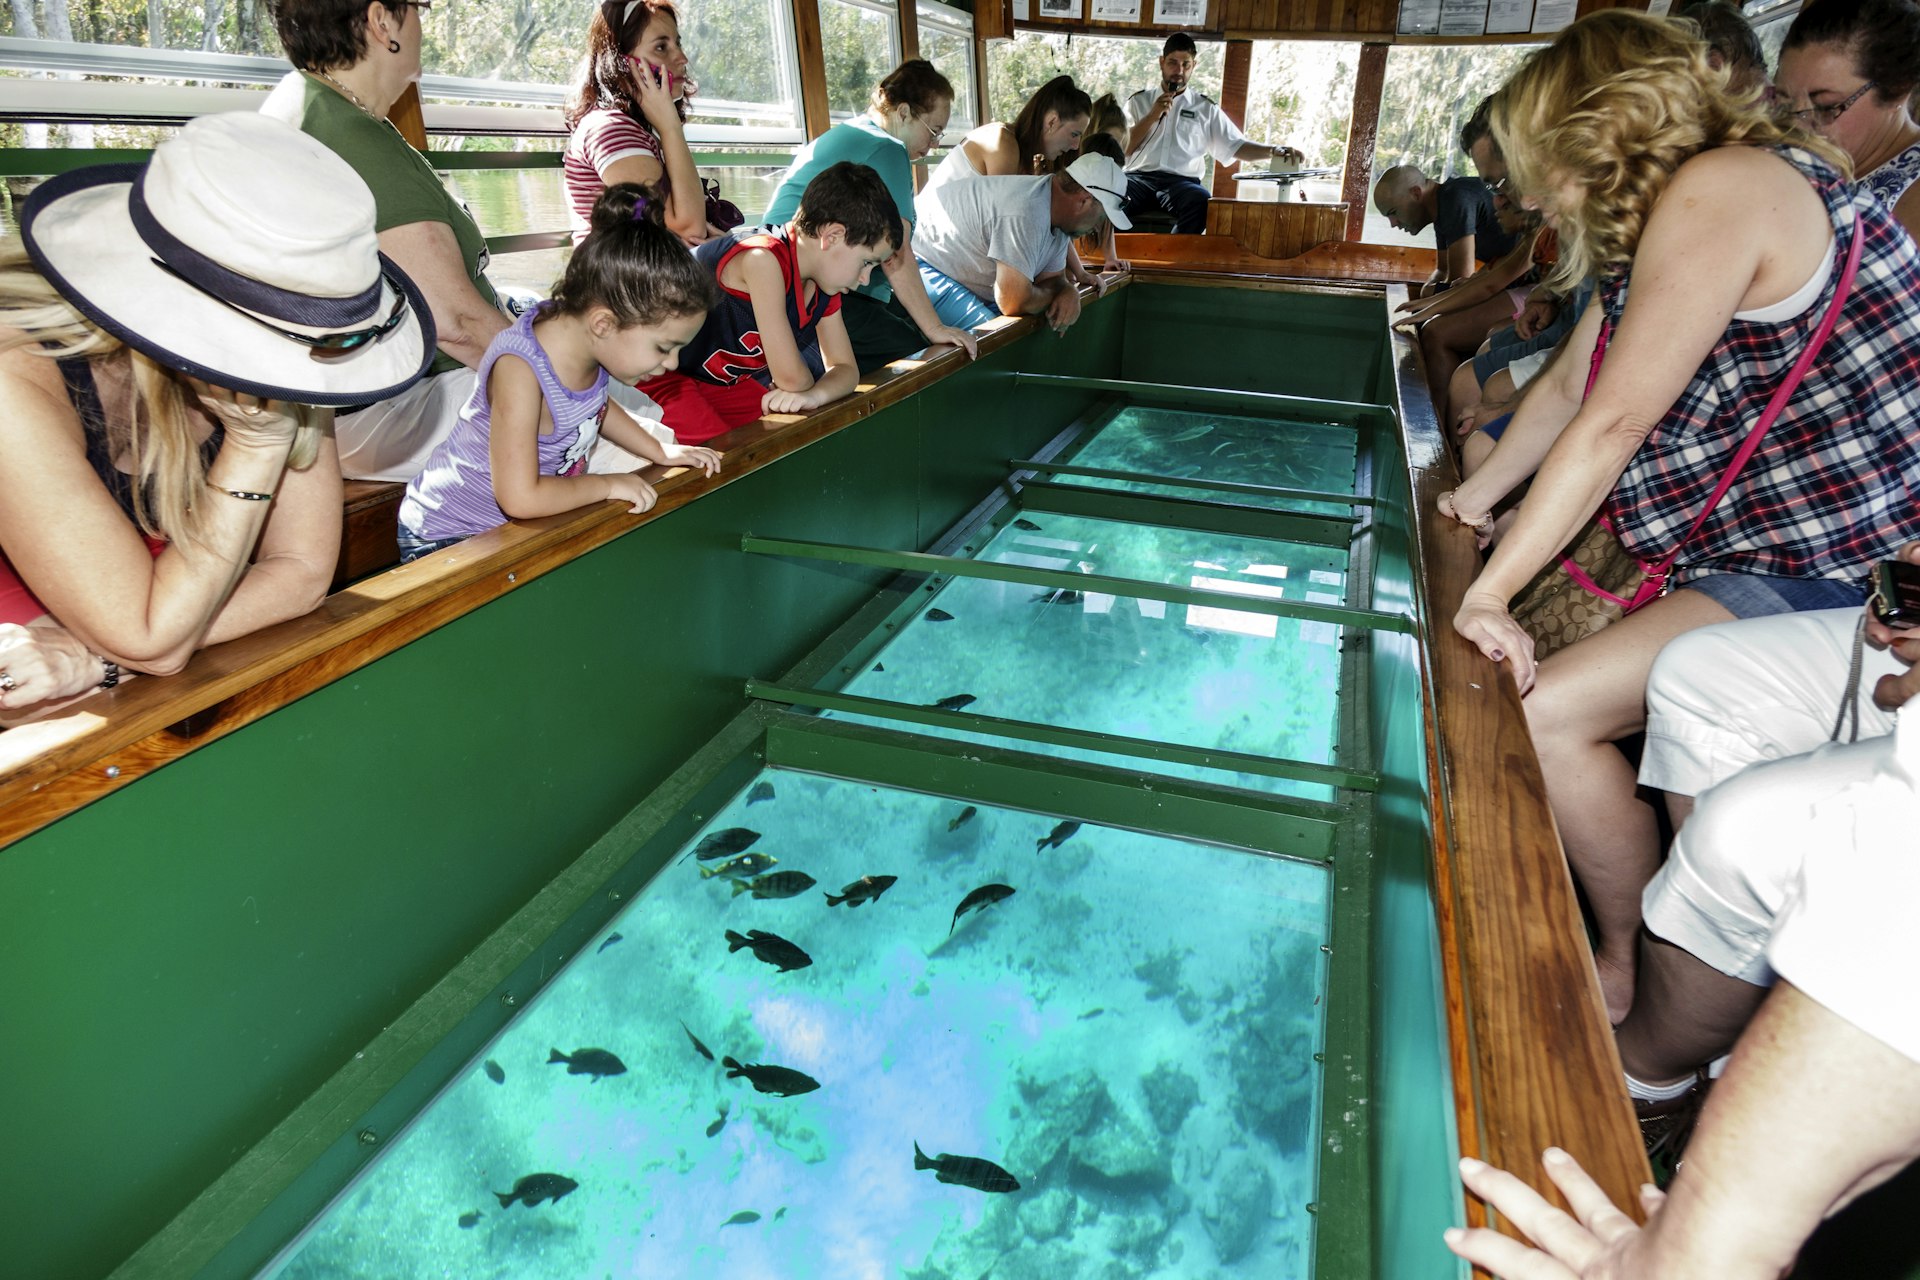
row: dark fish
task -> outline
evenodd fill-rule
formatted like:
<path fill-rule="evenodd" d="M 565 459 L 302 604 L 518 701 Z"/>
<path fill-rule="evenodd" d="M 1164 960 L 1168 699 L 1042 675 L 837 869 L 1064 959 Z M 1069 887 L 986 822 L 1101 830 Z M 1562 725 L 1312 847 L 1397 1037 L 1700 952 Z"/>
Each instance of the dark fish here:
<path fill-rule="evenodd" d="M 684 1021 L 682 1021 L 683 1030 L 697 1052 L 709 1061 L 713 1061 L 715 1056 L 706 1045 L 686 1027 Z"/>
<path fill-rule="evenodd" d="M 504 1083 L 505 1077 L 504 1069 L 494 1060 L 488 1058 L 483 1065 L 483 1070 L 487 1077 L 495 1083 L 500 1084 Z"/>
<path fill-rule="evenodd" d="M 763 780 L 755 785 L 749 792 L 747 803 L 750 806 L 761 802 L 774 800 L 777 796 L 772 782 Z"/>
<path fill-rule="evenodd" d="M 504 1210 L 517 1201 L 531 1208 L 544 1201 L 557 1202 L 577 1188 L 579 1184 L 570 1178 L 555 1173 L 536 1173 L 520 1178 L 510 1192 L 494 1192 Z"/>
<path fill-rule="evenodd" d="M 730 1103 L 724 1100 L 717 1106 L 717 1118 L 708 1125 L 705 1131 L 707 1137 L 712 1138 L 718 1135 L 726 1125 L 730 1110 Z"/>
<path fill-rule="evenodd" d="M 828 905 L 832 907 L 844 902 L 851 908 L 856 908 L 864 902 L 876 900 L 898 880 L 896 876 L 865 876 L 843 888 L 842 894 L 838 897 L 830 894 L 825 894 Z"/>
<path fill-rule="evenodd" d="M 462 1229 L 471 1229 L 481 1220 L 482 1214 L 477 1211 L 470 1211 L 459 1216 L 457 1225 Z"/>
<path fill-rule="evenodd" d="M 883 663 L 876 663 L 872 669 L 876 673 L 884 673 L 885 669 Z"/>
<path fill-rule="evenodd" d="M 1042 531 L 1042 527 L 1036 523 L 1024 518 L 1017 518 L 1013 523 L 1016 528 L 1024 531 L 1033 532 L 1037 532 Z"/>
<path fill-rule="evenodd" d="M 1033 602 L 1052 604 L 1073 605 L 1081 604 L 1083 597 L 1082 593 L 1076 590 L 1062 589 L 1057 589 L 1036 594 L 1032 599 Z"/>
<path fill-rule="evenodd" d="M 1079 1020 L 1089 1020 L 1101 1016 L 1106 1012 L 1104 1007 L 1097 1007 L 1088 1010 L 1079 1015 Z"/>
<path fill-rule="evenodd" d="M 596 953 L 603 952 L 609 947 L 623 940 L 623 935 L 617 932 L 608 936 L 597 949 Z"/>
<path fill-rule="evenodd" d="M 765 871 L 777 863 L 778 859 L 763 852 L 755 852 L 738 857 L 719 865 L 700 869 L 702 878 L 721 876 L 735 878 L 750 877 Z"/>
<path fill-rule="evenodd" d="M 961 827 L 965 825 L 977 815 L 977 807 L 968 805 L 949 823 L 948 832 L 956 831 Z"/>
<path fill-rule="evenodd" d="M 627 1070 L 626 1066 L 614 1053 L 596 1048 L 577 1049 L 570 1057 L 555 1048 L 550 1053 L 549 1064 L 567 1063 L 569 1075 L 587 1074 L 596 1082 L 603 1077 L 625 1074 Z"/>
<path fill-rule="evenodd" d="M 765 875 L 749 880 L 733 879 L 733 892 L 735 896 L 748 891 L 757 899 L 782 899 L 794 897 L 812 887 L 817 883 L 813 877 L 802 872 L 788 871 Z"/>
<path fill-rule="evenodd" d="M 950 937 L 960 917 L 970 911 L 980 909 L 1003 900 L 1016 892 L 1012 887 L 996 883 L 979 887 L 967 894 L 955 911 L 950 929 Z"/>
<path fill-rule="evenodd" d="M 1077 821 L 1061 821 L 1047 836 L 1036 842 L 1036 852 L 1060 847 L 1076 833 L 1082 824 Z"/>
<path fill-rule="evenodd" d="M 953 620 L 954 615 L 936 607 L 928 610 L 924 616 L 928 622 L 943 622 Z"/>
<path fill-rule="evenodd" d="M 702 839 L 695 849 L 696 860 L 707 861 L 744 852 L 760 839 L 760 833 L 741 827 L 734 827 L 715 832 Z"/>
<path fill-rule="evenodd" d="M 972 694 L 958 694 L 943 698 L 934 703 L 930 704 L 934 708 L 947 711 L 961 711 L 977 700 Z"/>
<path fill-rule="evenodd" d="M 936 1180 L 943 1183 L 965 1186 L 988 1193 L 1004 1193 L 1020 1190 L 1020 1184 L 1012 1175 L 998 1165 L 984 1159 L 943 1154 L 936 1158 L 928 1158 L 915 1142 L 915 1171 L 929 1169 L 936 1170 Z"/>
<path fill-rule="evenodd" d="M 783 972 L 809 967 L 813 963 L 811 958 L 803 949 L 791 942 L 774 934 L 759 930 L 751 930 L 744 936 L 730 929 L 726 933 L 730 952 L 749 947 L 757 958 Z"/>
<path fill-rule="evenodd" d="M 721 1228 L 734 1225 L 744 1225 L 757 1222 L 761 1219 L 761 1215 L 754 1211 L 748 1210 L 738 1212 L 721 1224 Z"/>
<path fill-rule="evenodd" d="M 787 1207 L 783 1206 L 776 1211 L 773 1220 L 777 1222 L 781 1220 L 785 1215 L 787 1211 Z"/>
<path fill-rule="evenodd" d="M 779 1066 L 759 1064 L 742 1064 L 730 1057 L 724 1057 L 721 1063 L 728 1069 L 727 1078 L 746 1077 L 758 1092 L 790 1097 L 820 1089 L 820 1083 L 802 1072 Z"/>

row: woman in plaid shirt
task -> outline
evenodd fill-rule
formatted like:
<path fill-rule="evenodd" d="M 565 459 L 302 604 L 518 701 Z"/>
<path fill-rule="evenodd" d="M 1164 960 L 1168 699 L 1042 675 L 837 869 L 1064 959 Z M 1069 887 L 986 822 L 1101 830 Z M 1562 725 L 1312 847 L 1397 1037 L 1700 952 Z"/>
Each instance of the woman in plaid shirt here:
<path fill-rule="evenodd" d="M 1728 618 L 1860 604 L 1867 567 L 1920 535 L 1920 434 L 1911 430 L 1920 402 L 1920 273 L 1913 243 L 1881 204 L 1848 184 L 1844 155 L 1755 104 L 1730 97 L 1696 41 L 1668 21 L 1611 9 L 1578 22 L 1520 71 L 1495 99 L 1494 126 L 1517 185 L 1561 232 L 1561 278 L 1598 274 L 1601 293 L 1568 340 L 1572 353 L 1537 380 L 1493 455 L 1458 491 L 1441 497 L 1442 514 L 1487 529 L 1492 508 L 1531 474 L 1526 502 L 1460 608 L 1454 626 L 1495 662 L 1512 661 L 1564 844 L 1599 924 L 1596 958 L 1611 1017 L 1621 1019 L 1631 1005 L 1642 890 L 1659 863 L 1654 811 L 1636 798 L 1634 772 L 1614 743 L 1644 727 L 1647 672 L 1663 644 L 1678 634 Z M 1832 303 L 1853 241 L 1861 239 L 1860 265 L 1829 340 L 1723 501 L 1680 551 L 1670 594 L 1535 667 L 1532 641 L 1509 616 L 1507 602 L 1557 557 L 1603 503 L 1624 546 L 1647 561 L 1675 550 Z M 1603 320 L 1612 332 L 1590 394 L 1582 395 Z"/>

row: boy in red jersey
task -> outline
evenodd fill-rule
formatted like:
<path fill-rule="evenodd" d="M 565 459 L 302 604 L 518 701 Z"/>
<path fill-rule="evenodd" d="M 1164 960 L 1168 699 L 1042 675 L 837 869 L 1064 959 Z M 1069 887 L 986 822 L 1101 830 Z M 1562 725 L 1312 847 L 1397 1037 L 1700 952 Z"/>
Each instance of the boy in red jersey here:
<path fill-rule="evenodd" d="M 824 170 L 808 185 L 792 220 L 784 226 L 735 231 L 701 244 L 693 256 L 713 271 L 724 295 L 698 334 L 679 354 L 679 370 L 648 381 L 643 390 L 662 407 L 664 421 L 681 443 L 699 443 L 771 413 L 804 414 L 852 393 L 859 373 L 840 312 L 840 295 L 866 282 L 872 270 L 891 258 L 904 234 L 891 194 L 871 167 L 842 162 Z"/>

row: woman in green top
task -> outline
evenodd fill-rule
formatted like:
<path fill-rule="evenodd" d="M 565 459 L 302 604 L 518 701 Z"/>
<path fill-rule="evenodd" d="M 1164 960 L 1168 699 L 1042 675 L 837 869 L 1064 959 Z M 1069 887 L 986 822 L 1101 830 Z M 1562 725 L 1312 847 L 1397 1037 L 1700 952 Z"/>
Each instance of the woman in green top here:
<path fill-rule="evenodd" d="M 409 481 L 451 427 L 473 387 L 473 372 L 495 334 L 510 323 L 484 273 L 488 258 L 484 236 L 464 206 L 449 193 L 426 161 L 385 118 L 396 100 L 421 74 L 421 12 L 427 5 L 413 0 L 374 0 L 358 4 L 339 0 L 279 0 L 272 9 L 282 44 L 296 68 L 273 91 L 261 111 L 293 124 L 335 152 L 357 171 L 375 196 L 378 248 L 414 281 L 430 306 L 440 351 L 427 377 L 395 398 L 335 417 L 342 469 L 347 478 Z"/>
<path fill-rule="evenodd" d="M 902 64 L 880 82 L 867 112 L 830 129 L 797 154 L 764 218 L 769 225 L 780 225 L 791 219 L 807 185 L 819 171 L 844 160 L 874 168 L 893 197 L 906 234 L 897 252 L 883 265 L 884 280 L 874 280 L 858 292 L 843 294 L 841 314 L 863 375 L 932 344 L 953 344 L 976 356 L 978 345 L 970 333 L 941 323 L 926 293 L 911 246 L 914 205 L 913 162 L 926 156 L 944 133 L 955 95 L 951 83 L 926 60 L 915 59 Z"/>

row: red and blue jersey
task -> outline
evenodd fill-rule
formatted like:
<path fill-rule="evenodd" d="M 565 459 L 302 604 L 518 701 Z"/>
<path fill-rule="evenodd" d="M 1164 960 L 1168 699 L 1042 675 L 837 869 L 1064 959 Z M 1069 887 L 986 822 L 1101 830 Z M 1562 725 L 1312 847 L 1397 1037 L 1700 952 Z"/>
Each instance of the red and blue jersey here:
<path fill-rule="evenodd" d="M 734 256 L 750 248 L 771 251 L 780 266 L 785 287 L 786 318 L 802 355 L 815 379 L 824 374 L 824 361 L 818 345 L 817 325 L 840 310 L 840 298 L 813 290 L 810 302 L 804 302 L 796 248 L 784 227 L 730 232 L 695 247 L 693 256 L 721 282 L 722 299 L 708 315 L 700 331 L 679 355 L 678 370 L 700 381 L 726 386 L 750 379 L 772 386 L 758 323 L 749 293 L 727 286 L 721 273 Z"/>

